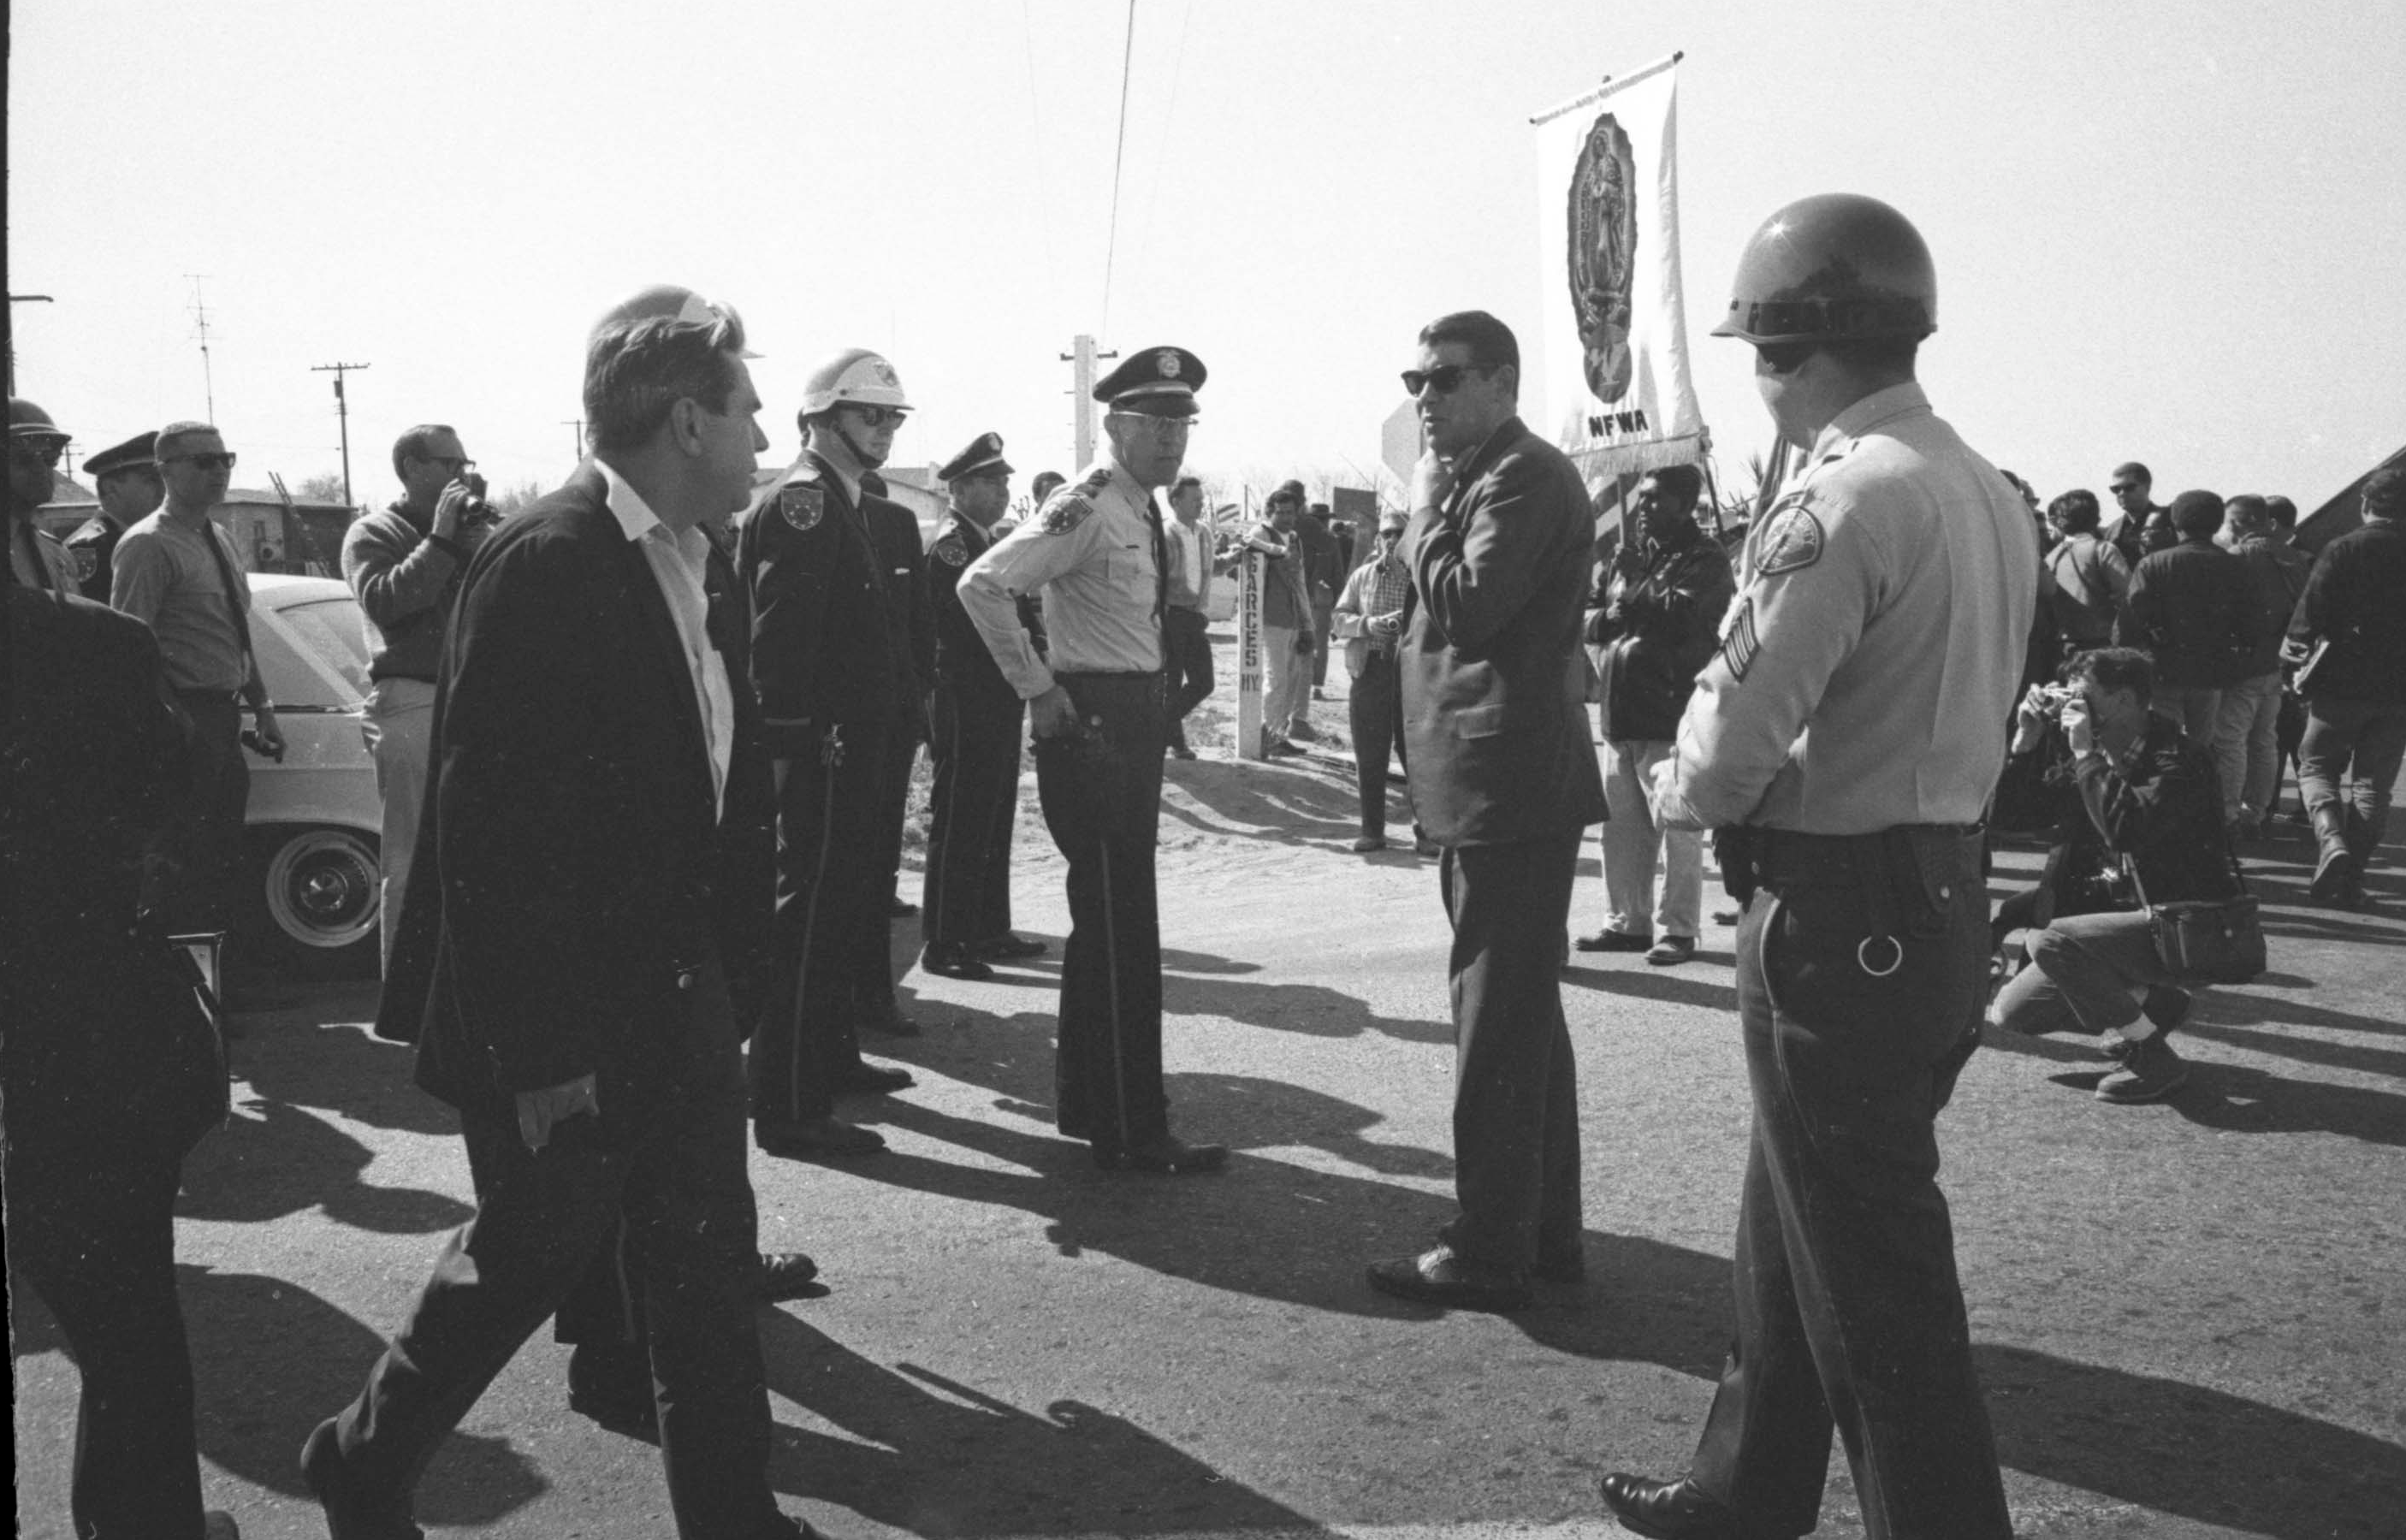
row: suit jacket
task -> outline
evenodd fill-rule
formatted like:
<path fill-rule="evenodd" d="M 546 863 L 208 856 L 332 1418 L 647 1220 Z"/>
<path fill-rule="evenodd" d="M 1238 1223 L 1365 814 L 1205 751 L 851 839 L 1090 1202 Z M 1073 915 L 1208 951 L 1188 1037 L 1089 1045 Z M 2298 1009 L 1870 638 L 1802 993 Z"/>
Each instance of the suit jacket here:
<path fill-rule="evenodd" d="M 190 990 L 170 970 L 163 937 L 134 935 L 145 846 L 173 812 L 188 775 L 183 726 L 165 697 L 158 649 L 147 626 L 101 604 L 10 585 L 7 590 L 8 655 L 0 770 L 0 870 L 5 872 L 5 926 L 0 932 L 0 1083 L 10 1142 L 48 1135 L 72 1146 L 158 1136 L 180 1151 L 205 1122 L 212 1077 L 215 1107 L 222 1109 L 224 1081 L 212 1037 Z"/>
<path fill-rule="evenodd" d="M 2244 679 L 2265 622 L 2256 584 L 2245 562 L 2203 540 L 2184 540 L 2170 548 L 2148 554 L 2133 571 L 2116 633 L 2122 645 L 2146 648 L 2155 658 L 2158 685 L 2222 688 Z"/>
<path fill-rule="evenodd" d="M 872 473 L 863 479 L 862 515 L 870 535 L 886 597 L 887 629 L 897 684 L 899 709 L 914 726 L 915 736 L 924 737 L 926 695 L 933 684 L 936 629 L 925 575 L 926 553 L 916 518 L 908 508 L 884 495 L 884 482 Z"/>
<path fill-rule="evenodd" d="M 1429 835 L 1444 845 L 1508 843 L 1571 833 L 1606 817 L 1601 780 L 1587 725 L 1581 631 L 1592 571 L 1592 516 L 1583 481 L 1568 459 L 1513 417 L 1456 466 L 1454 490 L 1441 508 L 1417 512 L 1402 544 L 1413 578 L 1400 657 L 1403 711 L 1413 802 Z"/>
<path fill-rule="evenodd" d="M 471 563 L 449 623 L 431 731 L 428 804 L 376 1031 L 418 1042 L 419 1085 L 458 1107 L 600 1074 L 605 1109 L 651 1084 L 646 1068 L 675 1054 L 696 968 L 715 954 L 734 983 L 754 971 L 771 900 L 758 847 L 770 822 L 769 777 L 741 656 L 729 656 L 729 635 L 743 621 L 713 594 L 711 637 L 728 669 L 738 720 L 723 814 L 716 805 L 707 745 L 676 626 L 648 562 L 608 508 L 605 481 L 588 462 L 561 487 L 496 530 Z"/>

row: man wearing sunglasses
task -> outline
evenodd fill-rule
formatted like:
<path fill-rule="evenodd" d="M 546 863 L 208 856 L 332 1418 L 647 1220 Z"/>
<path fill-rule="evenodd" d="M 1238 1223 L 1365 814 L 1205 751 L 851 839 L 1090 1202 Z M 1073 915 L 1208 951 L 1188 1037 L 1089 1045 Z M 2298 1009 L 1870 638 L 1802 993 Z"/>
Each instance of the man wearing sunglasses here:
<path fill-rule="evenodd" d="M 35 523 L 38 509 L 50 501 L 56 483 L 55 473 L 70 437 L 57 427 L 45 410 L 28 400 L 10 398 L 9 486 L 7 534 L 11 580 L 19 586 L 64 593 L 81 592 L 76 562 L 62 544 Z"/>
<path fill-rule="evenodd" d="M 1520 357 L 1514 333 L 1492 314 L 1471 310 L 1442 317 L 1421 330 L 1418 363 L 1403 374 L 1424 432 L 1401 550 L 1411 575 L 1399 650 L 1399 680 L 1410 798 L 1424 831 L 1441 847 L 1440 887 L 1453 935 L 1449 967 L 1458 1054 L 1453 1118 L 1459 1212 L 1426 1252 L 1372 1263 L 1368 1282 L 1384 1293 L 1436 1304 L 1509 1311 L 1532 1303 L 1532 1279 L 1569 1284 L 1583 1276 L 1576 1074 L 1558 981 L 1578 848 L 1585 827 L 1606 817 L 1602 782 L 1586 722 L 1581 629 L 1592 572 L 1592 512 L 1581 475 L 1566 456 L 1525 427 L 1517 411 Z"/>
<path fill-rule="evenodd" d="M 234 918 L 249 770 L 243 753 L 241 702 L 248 702 L 261 753 L 281 756 L 283 740 L 250 648 L 248 589 L 242 561 L 229 535 L 210 519 L 209 510 L 224 499 L 235 460 L 214 425 L 186 419 L 161 428 L 154 449 L 165 492 L 164 505 L 126 530 L 114 555 L 110 605 L 149 625 L 159 643 L 165 677 L 191 721 L 191 779 L 186 806 L 164 844 L 167 918 L 177 930 L 227 930 Z"/>
<path fill-rule="evenodd" d="M 1804 452 L 1804 469 L 1749 531 L 1738 596 L 1654 784 L 1655 812 L 1665 827 L 1718 829 L 1724 879 L 1745 905 L 1736 938 L 1739 1023 L 1753 1099 L 1752 1145 L 1734 1252 L 1735 1343 L 1686 1477 L 1672 1481 L 1610 1474 L 1602 1495 L 1626 1529 L 1654 1537 L 1799 1536 L 1815 1529 L 1837 1418 L 1871 1540 L 2010 1540 L 1994 1441 L 1974 1367 L 1939 1167 L 1934 1121 L 1978 1040 L 1989 946 L 1981 827 L 2019 685 L 2039 566 L 2025 505 L 2004 477 L 1934 415 L 1914 372 L 1919 342 L 1935 330 L 1935 269 L 1919 233 L 1885 203 L 1833 193 L 1792 203 L 1760 227 L 1741 259 L 1729 314 L 1715 332 L 1754 346 L 1756 384 L 1782 440 Z"/>
<path fill-rule="evenodd" d="M 404 495 L 382 510 L 363 514 L 347 530 L 341 552 L 342 572 L 361 603 L 369 636 L 371 693 L 361 725 L 375 764 L 383 810 L 380 842 L 382 878 L 379 920 L 383 961 L 389 969 L 399 927 L 425 785 L 428 733 L 444 634 L 467 563 L 490 529 L 490 518 L 471 515 L 483 506 L 464 478 L 474 468 L 455 429 L 441 423 L 410 428 L 395 442 L 391 459 Z"/>
<path fill-rule="evenodd" d="M 1162 1067 L 1162 982 L 1154 860 L 1166 730 L 1164 622 L 1168 598 L 1166 533 L 1151 493 L 1174 482 L 1183 460 L 1206 366 L 1185 348 L 1136 349 L 1093 389 L 1106 406 L 1107 451 L 1075 484 L 1058 489 L 1037 515 L 969 563 L 955 588 L 960 601 L 1015 693 L 1028 702 L 1044 820 L 1065 859 L 1072 930 L 1065 949 L 1059 1006 L 1056 1125 L 1066 1137 L 1090 1141 L 1098 1166 L 1174 1175 L 1215 1171 L 1226 1164 L 1224 1145 L 1187 1143 L 1170 1133 Z M 1019 600 L 1040 596 L 1049 651 L 1040 656 L 1019 615 Z"/>
<path fill-rule="evenodd" d="M 858 1046 L 863 1007 L 894 1018 L 888 936 L 894 895 L 884 828 L 896 760 L 906 775 L 913 742 L 913 666 L 897 613 L 913 578 L 885 570 L 908 558 L 868 505 L 878 499 L 873 480 L 910 406 L 894 368 L 878 354 L 855 347 L 823 360 L 807 380 L 799 418 L 807 447 L 774 492 L 742 521 L 737 563 L 754 611 L 751 668 L 778 777 L 776 920 L 771 987 L 749 1059 L 756 1141 L 764 1152 L 791 1160 L 869 1155 L 885 1148 L 878 1133 L 835 1117 L 837 1095 L 898 1092 L 913 1083 L 908 1070 L 866 1063 Z"/>

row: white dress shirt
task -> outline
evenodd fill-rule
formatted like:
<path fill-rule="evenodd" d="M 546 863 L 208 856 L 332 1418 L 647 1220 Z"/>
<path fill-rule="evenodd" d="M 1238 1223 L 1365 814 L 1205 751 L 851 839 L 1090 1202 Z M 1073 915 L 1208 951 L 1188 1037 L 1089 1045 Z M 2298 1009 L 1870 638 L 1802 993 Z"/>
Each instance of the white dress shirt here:
<path fill-rule="evenodd" d="M 723 660 L 712 645 L 707 631 L 708 598 L 704 585 L 709 541 L 697 528 L 672 533 L 641 496 L 615 469 L 598 459 L 594 461 L 608 486 L 607 504 L 630 541 L 641 548 L 670 611 L 681 641 L 706 737 L 717 805 L 722 813 L 734 739 L 734 702 Z"/>

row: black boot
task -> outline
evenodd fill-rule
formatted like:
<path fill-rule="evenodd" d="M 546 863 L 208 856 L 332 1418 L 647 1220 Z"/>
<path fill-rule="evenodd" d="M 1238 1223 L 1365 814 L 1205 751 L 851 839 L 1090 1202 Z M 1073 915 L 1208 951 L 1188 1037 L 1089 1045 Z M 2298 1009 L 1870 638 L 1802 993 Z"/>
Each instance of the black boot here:
<path fill-rule="evenodd" d="M 2316 869 L 2308 892 L 2313 898 L 2326 903 L 2343 902 L 2349 890 L 2356 885 L 2357 863 L 2349 837 L 2348 810 L 2341 804 L 2333 801 L 2311 809 L 2311 817 L 2319 846 Z"/>

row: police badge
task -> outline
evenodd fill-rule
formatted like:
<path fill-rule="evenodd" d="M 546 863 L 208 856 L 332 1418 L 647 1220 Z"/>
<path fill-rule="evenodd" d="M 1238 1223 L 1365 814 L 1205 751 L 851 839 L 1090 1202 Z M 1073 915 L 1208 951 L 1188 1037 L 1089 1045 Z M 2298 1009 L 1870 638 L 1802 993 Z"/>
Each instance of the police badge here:
<path fill-rule="evenodd" d="M 787 485 L 780 489 L 777 502 L 780 515 L 792 529 L 799 532 L 808 532 L 819 524 L 824 515 L 824 490 L 819 487 L 797 483 Z"/>
<path fill-rule="evenodd" d="M 1155 362 L 1158 374 L 1163 380 L 1176 380 L 1180 375 L 1182 364 L 1175 348 L 1164 348 L 1157 351 Z"/>

